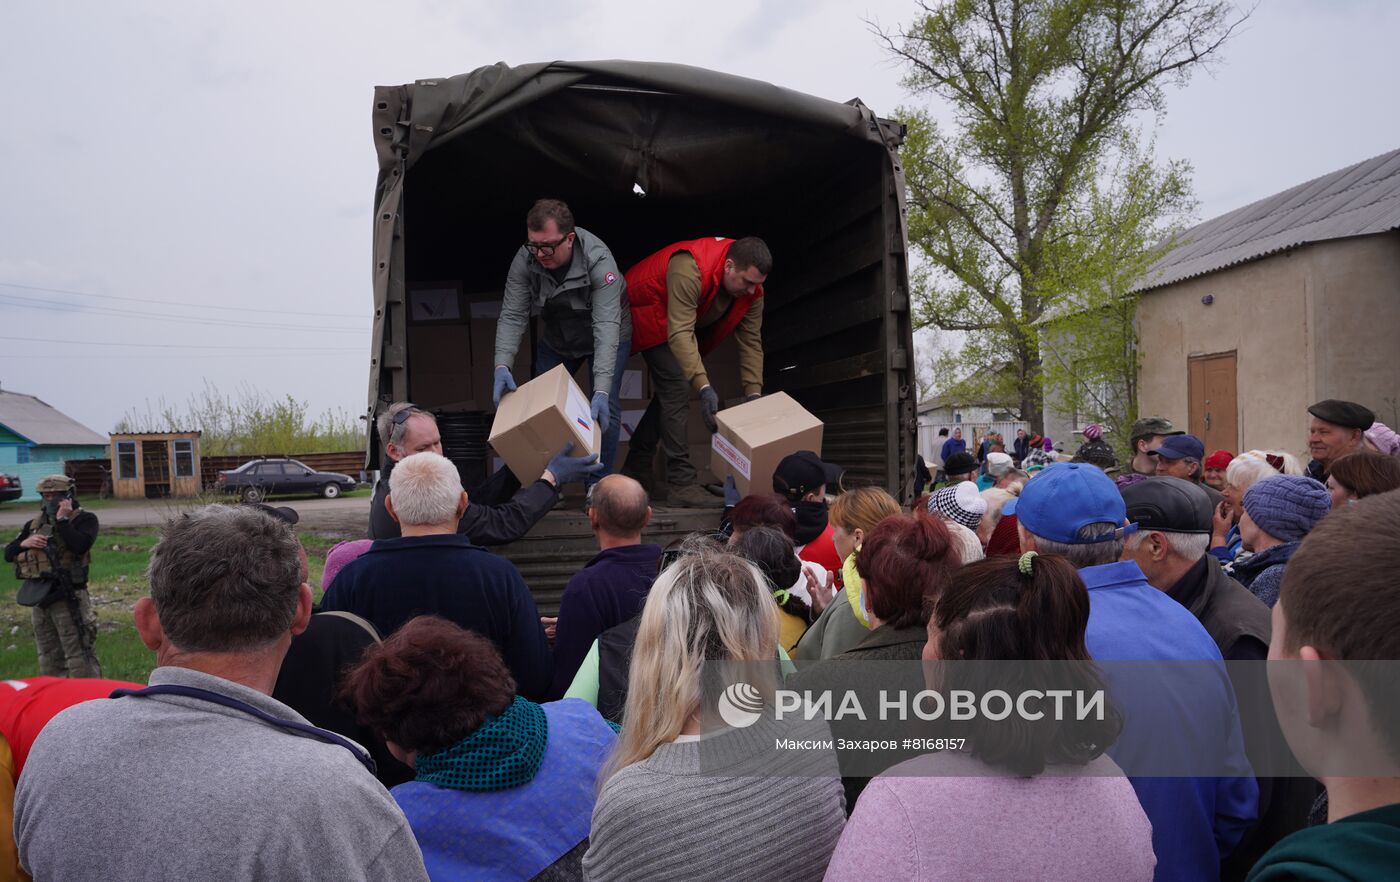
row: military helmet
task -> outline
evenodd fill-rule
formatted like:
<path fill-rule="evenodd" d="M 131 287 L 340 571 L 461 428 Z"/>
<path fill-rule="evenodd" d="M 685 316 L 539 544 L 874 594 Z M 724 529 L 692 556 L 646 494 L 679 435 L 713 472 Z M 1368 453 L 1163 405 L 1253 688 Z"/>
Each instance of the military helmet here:
<path fill-rule="evenodd" d="M 66 492 L 72 487 L 73 483 L 72 479 L 63 474 L 53 474 L 42 477 L 37 484 L 37 492 L 41 493 L 58 492 Z"/>

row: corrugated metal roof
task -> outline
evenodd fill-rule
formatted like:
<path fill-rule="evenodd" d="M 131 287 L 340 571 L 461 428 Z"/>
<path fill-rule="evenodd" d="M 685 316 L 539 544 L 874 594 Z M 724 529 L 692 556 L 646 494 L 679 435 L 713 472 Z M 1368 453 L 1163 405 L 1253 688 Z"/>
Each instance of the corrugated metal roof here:
<path fill-rule="evenodd" d="M 105 446 L 109 443 L 108 438 L 93 431 L 58 411 L 40 399 L 30 395 L 0 390 L 0 424 L 38 445 L 98 445 Z"/>
<path fill-rule="evenodd" d="M 1195 226 L 1182 234 L 1180 244 L 1154 263 L 1134 290 L 1141 292 L 1205 274 L 1308 243 L 1386 232 L 1400 227 L 1400 148 L 1307 182 Z"/>

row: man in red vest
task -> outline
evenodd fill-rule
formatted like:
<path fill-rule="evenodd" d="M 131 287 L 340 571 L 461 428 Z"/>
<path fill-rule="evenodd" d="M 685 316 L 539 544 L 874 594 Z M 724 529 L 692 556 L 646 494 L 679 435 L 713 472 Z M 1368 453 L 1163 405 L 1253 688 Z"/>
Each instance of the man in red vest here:
<path fill-rule="evenodd" d="M 715 237 L 673 243 L 639 262 L 625 273 L 633 327 L 632 352 L 641 352 L 649 368 L 654 389 L 652 400 L 632 435 L 623 472 L 650 487 L 654 454 L 658 441 L 668 460 L 669 504 L 694 507 L 722 507 L 722 499 L 698 484 L 697 472 L 688 455 L 686 428 L 692 391 L 698 393 L 706 426 L 713 433 L 720 399 L 710 383 L 702 358 L 732 333 L 738 342 L 741 385 L 748 400 L 761 396 L 763 375 L 762 322 L 763 284 L 773 265 L 768 246 L 759 238 L 730 239 Z"/>

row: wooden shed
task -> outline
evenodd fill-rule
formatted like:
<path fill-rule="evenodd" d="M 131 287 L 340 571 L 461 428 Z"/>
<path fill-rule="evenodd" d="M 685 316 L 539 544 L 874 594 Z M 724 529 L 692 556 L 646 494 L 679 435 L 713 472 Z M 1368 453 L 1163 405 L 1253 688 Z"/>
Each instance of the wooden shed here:
<path fill-rule="evenodd" d="M 114 497 L 129 499 L 197 496 L 201 491 L 200 431 L 179 432 L 111 434 L 112 488 Z"/>

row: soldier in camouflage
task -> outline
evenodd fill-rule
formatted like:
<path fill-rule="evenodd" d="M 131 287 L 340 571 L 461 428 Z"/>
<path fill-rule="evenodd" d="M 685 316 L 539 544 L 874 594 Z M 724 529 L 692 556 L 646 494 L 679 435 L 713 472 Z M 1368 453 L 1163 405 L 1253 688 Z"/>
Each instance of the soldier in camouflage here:
<path fill-rule="evenodd" d="M 87 588 L 90 551 L 99 533 L 98 517 L 79 506 L 72 493 L 73 481 L 61 473 L 42 478 L 36 487 L 44 500 L 39 516 L 25 524 L 19 535 L 5 547 L 4 560 L 15 564 L 16 575 L 26 583 L 19 594 L 41 598 L 31 607 L 41 675 L 97 678 L 102 676 L 95 650 L 96 620 Z"/>

